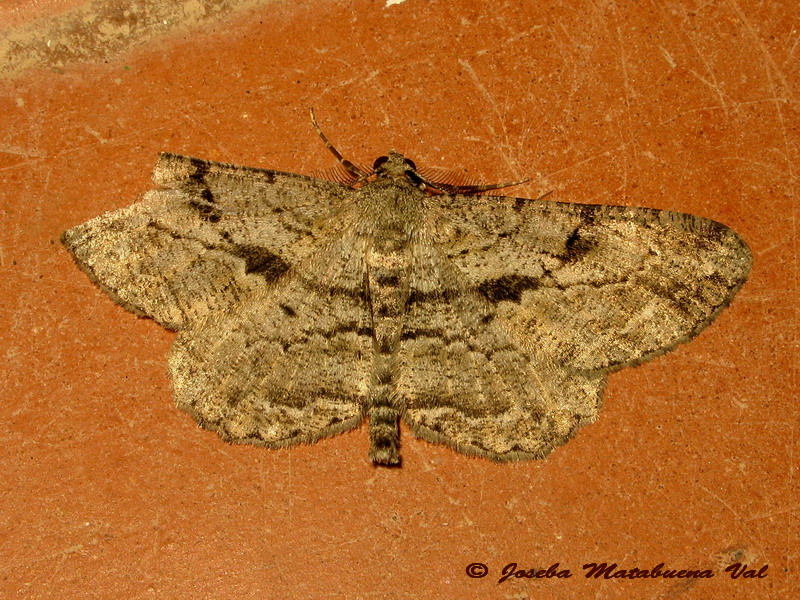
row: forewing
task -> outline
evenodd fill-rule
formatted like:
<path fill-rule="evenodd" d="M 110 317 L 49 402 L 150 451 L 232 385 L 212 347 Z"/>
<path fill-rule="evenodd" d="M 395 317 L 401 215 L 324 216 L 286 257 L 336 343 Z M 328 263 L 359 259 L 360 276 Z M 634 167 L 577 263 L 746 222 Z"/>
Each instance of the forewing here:
<path fill-rule="evenodd" d="M 345 220 L 332 218 L 346 209 L 349 190 L 338 184 L 293 174 L 242 167 L 169 154 L 161 154 L 152 177 L 162 189 L 150 191 L 137 204 L 107 213 L 65 232 L 62 240 L 88 275 L 121 304 L 137 314 L 151 317 L 169 329 L 179 329 L 215 311 L 226 309 L 265 284 L 274 282 L 332 235 Z"/>
<path fill-rule="evenodd" d="M 354 427 L 363 419 L 362 411 L 369 389 L 372 335 L 364 281 L 364 249 L 362 240 L 347 237 L 322 249 L 320 254 L 303 263 L 275 287 L 257 290 L 229 309 L 181 332 L 173 346 L 169 362 L 178 406 L 191 413 L 201 426 L 216 431 L 228 441 L 277 447 L 316 440 Z"/>
<path fill-rule="evenodd" d="M 640 208 L 572 204 L 501 197 L 441 196 L 444 220 L 439 241 L 448 258 L 469 280 L 471 287 L 496 308 L 497 314 L 535 355 L 577 371 L 609 370 L 650 359 L 695 336 L 726 306 L 744 282 L 750 270 L 752 257 L 744 241 L 733 230 L 713 221 L 685 214 Z"/>
<path fill-rule="evenodd" d="M 563 444 L 582 426 L 595 420 L 600 409 L 605 381 L 605 374 L 567 371 L 554 362 L 538 358 L 529 353 L 498 316 L 498 309 L 476 292 L 460 271 L 432 247 L 416 247 L 409 300 L 404 320 L 398 359 L 396 390 L 405 407 L 404 418 L 418 436 L 433 442 L 446 444 L 461 452 L 501 460 L 542 458 L 557 446 Z"/>

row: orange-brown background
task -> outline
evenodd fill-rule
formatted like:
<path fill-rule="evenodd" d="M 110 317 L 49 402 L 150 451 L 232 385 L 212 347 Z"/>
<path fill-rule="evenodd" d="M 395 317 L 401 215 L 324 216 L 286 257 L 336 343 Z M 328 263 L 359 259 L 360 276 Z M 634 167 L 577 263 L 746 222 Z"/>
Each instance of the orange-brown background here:
<path fill-rule="evenodd" d="M 0 233 L 2 380 L 0 403 L 0 596 L 7 598 L 310 598 L 349 599 L 622 598 L 798 598 L 797 284 L 799 11 L 789 2 L 502 2 L 408 0 L 388 7 L 383 2 L 141 1 L 130 3 L 47 0 L 0 5 Z M 309 126 L 309 105 L 339 148 L 352 160 L 368 162 L 392 147 L 427 165 L 460 167 L 488 182 L 531 177 L 516 193 L 530 197 L 552 189 L 557 200 L 638 205 L 688 212 L 720 220 L 743 234 L 756 256 L 752 276 L 728 310 L 696 339 L 663 358 L 611 376 L 602 417 L 544 462 L 499 465 L 416 440 L 404 429 L 402 470 L 377 469 L 368 464 L 366 428 L 309 446 L 279 451 L 226 445 L 173 406 L 165 360 L 174 335 L 117 307 L 83 276 L 57 241 L 61 231 L 110 209 L 126 206 L 149 187 L 149 175 L 159 150 L 307 174 L 334 162 Z M 581 564 L 612 560 L 624 567 L 721 568 L 736 560 L 769 567 L 767 579 L 594 581 L 583 578 Z M 558 562 L 574 572 L 572 579 L 496 582 L 500 569 L 511 561 L 530 569 Z M 488 578 L 469 579 L 464 567 L 478 560 L 491 567 Z"/>

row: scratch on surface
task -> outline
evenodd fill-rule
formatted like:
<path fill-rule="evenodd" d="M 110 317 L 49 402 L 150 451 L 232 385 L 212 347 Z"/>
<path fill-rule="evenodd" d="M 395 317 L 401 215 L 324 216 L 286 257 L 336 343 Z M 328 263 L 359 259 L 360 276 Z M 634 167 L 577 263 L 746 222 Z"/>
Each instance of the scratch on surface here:
<path fill-rule="evenodd" d="M 621 29 L 618 25 L 616 31 L 619 43 L 620 55 L 620 64 L 623 78 L 624 94 L 624 99 L 630 123 L 631 107 L 630 99 L 632 92 L 628 70 L 627 61 L 627 56 L 625 50 Z"/>
<path fill-rule="evenodd" d="M 458 59 L 458 63 L 467 73 L 484 99 L 491 107 L 503 130 L 502 135 L 504 143 L 500 144 L 500 151 L 505 161 L 509 167 L 515 178 L 520 178 L 520 174 L 516 165 L 509 155 L 508 148 L 508 137 L 504 117 L 500 111 L 497 103 L 478 77 L 475 71 L 469 62 L 463 59 Z M 494 139 L 501 137 L 494 128 L 488 121 L 486 125 Z"/>
<path fill-rule="evenodd" d="M 666 119 L 660 121 L 655 124 L 656 127 L 661 127 L 688 115 L 710 111 L 724 110 L 721 105 L 710 105 L 682 111 Z M 770 100 L 757 100 L 737 103 L 737 106 L 742 106 L 764 102 L 770 102 L 773 100 L 769 99 Z"/>
<path fill-rule="evenodd" d="M 490 105 L 497 118 L 502 122 L 502 117 L 494 99 L 485 87 L 481 82 L 473 68 L 469 62 L 463 59 L 459 59 L 458 62 L 465 70 L 473 81 L 476 87 L 483 97 L 486 102 Z M 494 137 L 498 136 L 491 123 L 487 123 L 487 126 Z"/>
<path fill-rule="evenodd" d="M 739 162 L 751 167 L 754 171 L 758 171 L 762 173 L 773 172 L 778 176 L 782 176 L 784 173 L 782 168 L 778 165 L 750 159 L 738 156 L 723 156 L 718 159 L 720 161 Z M 780 247 L 785 247 L 786 241 L 784 240 L 780 240 Z M 766 248 L 772 247 L 773 246 L 766 247 L 762 246 L 760 253 L 763 254 Z"/>
<path fill-rule="evenodd" d="M 157 558 L 159 553 L 160 543 L 160 513 L 157 512 L 154 520 L 152 524 L 153 539 L 152 540 L 152 553 L 154 561 L 157 562 Z"/>
<path fill-rule="evenodd" d="M 782 133 L 787 169 L 793 180 L 796 176 L 787 131 L 787 127 L 783 116 L 781 102 L 781 94 L 778 94 L 773 76 L 773 72 L 780 81 L 781 87 L 785 90 L 790 89 L 785 78 L 772 57 L 768 49 L 748 18 L 734 0 L 730 0 L 729 4 L 748 32 L 754 39 L 763 57 L 764 63 L 764 69 Z"/>
<path fill-rule="evenodd" d="M 101 134 L 87 125 L 84 128 L 85 131 L 96 138 L 101 144 L 104 144 L 108 142 L 108 140 L 102 137 Z"/>
<path fill-rule="evenodd" d="M 503 46 L 511 44 L 530 35 L 533 32 L 544 27 L 544 25 L 536 25 L 531 27 L 526 30 L 509 37 L 504 40 L 501 44 Z"/>
<path fill-rule="evenodd" d="M 741 524 L 746 530 L 751 539 L 757 539 L 756 534 L 747 526 L 747 522 L 738 512 L 738 511 L 721 497 L 697 482 L 695 485 L 730 511 L 735 516 L 735 521 Z"/>
<path fill-rule="evenodd" d="M 78 543 L 63 549 L 51 555 L 52 556 L 61 556 L 62 560 L 66 560 L 71 555 L 83 552 L 85 548 L 83 544 Z"/>
<path fill-rule="evenodd" d="M 795 490 L 795 477 L 796 467 L 794 451 L 797 446 L 796 442 L 797 424 L 795 419 L 790 425 L 790 442 L 787 446 L 789 450 L 788 463 L 788 479 L 786 489 L 791 490 Z M 796 529 L 789 527 L 785 527 L 785 548 L 797 547 L 797 539 Z M 791 519 L 795 519 L 796 512 L 792 511 Z M 792 540 L 794 537 L 794 543 Z"/>
<path fill-rule="evenodd" d="M 677 64 L 670 53 L 662 46 L 659 46 L 660 51 L 661 50 L 662 54 L 669 64 L 673 69 L 676 68 Z"/>
<path fill-rule="evenodd" d="M 42 163 L 42 158 L 53 160 L 89 149 L 93 148 L 97 142 L 89 142 L 69 147 L 62 151 L 48 156 L 45 152 L 40 156 L 38 155 L 33 155 L 27 160 L 5 167 L 0 167 L 0 172 L 32 166 Z M 128 139 L 137 139 L 146 137 L 146 135 L 157 131 L 175 128 L 172 123 L 168 122 L 164 124 L 144 129 L 136 129 L 126 134 L 113 137 L 113 143 L 119 144 Z"/>
<path fill-rule="evenodd" d="M 208 127 L 203 124 L 199 117 L 188 112 L 181 113 L 181 117 L 206 136 L 217 148 L 224 156 L 232 156 L 230 149 L 220 142 L 219 136 L 213 135 Z M 216 111 L 216 115 L 225 111 L 221 109 Z"/>
<path fill-rule="evenodd" d="M 798 30 L 793 28 L 790 34 L 795 36 L 795 40 L 792 44 L 790 49 L 787 53 L 786 63 L 790 63 L 793 59 L 795 51 L 800 43 L 800 35 L 798 35 Z"/>
<path fill-rule="evenodd" d="M 705 85 L 712 89 L 719 99 L 721 105 L 726 118 L 729 119 L 730 117 L 725 97 L 714 72 L 711 66 L 698 46 L 693 37 L 687 36 L 697 56 L 701 61 L 710 80 L 703 77 L 694 70 L 688 69 L 686 70 Z"/>
<path fill-rule="evenodd" d="M 321 93 L 321 95 L 327 94 L 343 87 L 347 87 L 356 83 L 364 84 L 369 82 L 379 75 L 381 71 L 377 69 L 371 71 L 365 76 L 358 75 L 346 80 L 338 82 L 332 85 L 328 85 Z M 347 64 L 344 60 L 340 62 Z"/>
<path fill-rule="evenodd" d="M 8 144 L 0 144 L 0 153 L 9 154 L 20 156 L 27 158 L 40 158 L 45 157 L 45 152 L 38 149 L 30 149 L 19 146 Z"/>
<path fill-rule="evenodd" d="M 727 120 L 730 117 L 727 105 L 724 99 L 724 95 L 712 72 L 710 74 L 714 81 L 710 81 L 703 77 L 693 69 L 687 69 L 688 72 L 702 83 L 712 89 L 720 100 L 720 106 Z M 701 60 L 705 61 L 701 57 Z"/>
<path fill-rule="evenodd" d="M 623 146 L 630 144 L 633 152 L 633 161 L 638 172 L 638 154 L 636 142 L 634 135 L 632 110 L 631 105 L 631 98 L 634 92 L 630 82 L 627 60 L 627 55 L 625 51 L 624 40 L 621 29 L 618 25 L 616 31 L 619 45 L 620 61 L 623 79 L 624 91 L 624 99 L 627 117 L 627 128 L 623 130 L 622 125 L 618 124 L 621 142 Z M 623 167 L 623 182 L 624 180 L 623 190 L 627 190 L 630 167 L 629 164 L 629 156 L 625 153 Z"/>
<path fill-rule="evenodd" d="M 287 452 L 287 485 L 288 489 L 287 500 L 287 522 L 290 528 L 293 528 L 293 495 L 292 460 L 292 452 Z"/>
<path fill-rule="evenodd" d="M 614 147 L 591 155 L 581 160 L 546 174 L 548 178 L 581 166 L 598 158 L 610 156 L 613 153 L 619 152 L 626 149 L 630 144 L 630 142 L 622 142 Z"/>

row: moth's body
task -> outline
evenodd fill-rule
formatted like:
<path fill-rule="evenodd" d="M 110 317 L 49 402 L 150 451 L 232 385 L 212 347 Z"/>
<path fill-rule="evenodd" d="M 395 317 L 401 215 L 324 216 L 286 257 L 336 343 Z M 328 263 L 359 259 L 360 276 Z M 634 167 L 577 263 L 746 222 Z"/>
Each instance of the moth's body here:
<path fill-rule="evenodd" d="M 372 324 L 373 346 L 373 362 L 367 411 L 370 422 L 370 459 L 379 464 L 399 464 L 399 451 L 398 421 L 404 405 L 395 388 L 395 378 L 398 367 L 396 357 L 399 348 L 405 310 L 409 300 L 411 274 L 413 267 L 413 244 L 422 236 L 424 194 L 405 179 L 400 172 L 367 184 L 358 191 L 355 199 L 360 211 L 354 233 L 365 238 L 365 284 Z"/>
<path fill-rule="evenodd" d="M 751 258 L 745 243 L 727 227 L 698 217 L 647 209 L 571 204 L 495 196 L 479 197 L 474 192 L 492 188 L 427 180 L 408 159 L 394 152 L 377 160 L 372 172 L 361 172 L 334 152 L 353 175 L 353 181 L 332 182 L 289 173 L 245 168 L 169 154 L 161 155 L 153 178 L 160 187 L 132 207 L 109 213 L 65 232 L 64 241 L 82 267 L 122 305 L 179 332 L 169 360 L 178 405 L 228 441 L 279 447 L 309 442 L 354 428 L 367 417 L 370 422 L 370 456 L 377 465 L 399 463 L 399 417 L 421 438 L 499 461 L 541 458 L 598 417 L 607 373 L 650 359 L 695 336 L 729 302 L 748 274 Z"/>

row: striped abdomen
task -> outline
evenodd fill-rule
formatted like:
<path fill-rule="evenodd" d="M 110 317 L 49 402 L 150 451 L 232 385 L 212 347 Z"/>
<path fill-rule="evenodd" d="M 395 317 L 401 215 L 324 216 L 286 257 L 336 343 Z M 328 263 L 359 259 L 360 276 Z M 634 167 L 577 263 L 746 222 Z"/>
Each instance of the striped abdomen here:
<path fill-rule="evenodd" d="M 395 388 L 396 351 L 399 344 L 404 312 L 409 292 L 409 272 L 411 261 L 408 245 L 405 239 L 390 238 L 376 241 L 368 251 L 366 260 L 368 284 L 373 330 L 373 368 L 368 411 L 370 422 L 370 457 L 375 463 L 390 465 L 399 464 L 399 433 L 398 424 L 401 407 Z"/>

